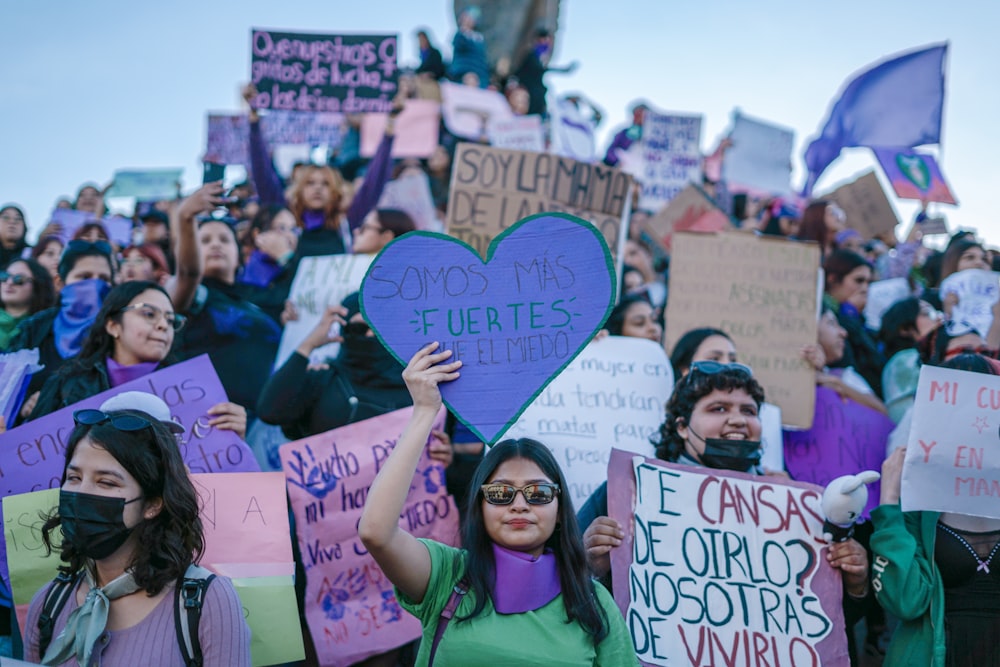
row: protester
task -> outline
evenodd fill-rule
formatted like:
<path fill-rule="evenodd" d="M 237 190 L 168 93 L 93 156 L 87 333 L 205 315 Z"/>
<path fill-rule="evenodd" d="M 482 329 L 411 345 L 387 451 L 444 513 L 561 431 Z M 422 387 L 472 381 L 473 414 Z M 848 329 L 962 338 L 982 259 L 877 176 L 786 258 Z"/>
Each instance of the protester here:
<path fill-rule="evenodd" d="M 436 81 L 445 77 L 446 71 L 440 50 L 435 47 L 430 38 L 428 29 L 422 27 L 416 34 L 418 41 L 420 61 L 420 65 L 416 70 L 416 75 L 426 75 L 432 80 Z"/>
<path fill-rule="evenodd" d="M 32 259 L 18 259 L 10 263 L 5 270 L 0 271 L 0 352 L 6 352 L 19 330 L 20 324 L 30 316 L 49 308 L 53 305 L 55 298 L 54 285 L 46 269 Z"/>
<path fill-rule="evenodd" d="M 285 206 L 269 205 L 259 209 L 243 236 L 242 251 L 245 266 L 238 279 L 240 283 L 258 288 L 247 293 L 248 298 L 272 318 L 279 321 L 290 290 L 296 266 L 292 262 L 298 245 L 299 229 L 292 213 Z"/>
<path fill-rule="evenodd" d="M 429 540 L 419 540 L 399 528 L 399 517 L 420 456 L 442 402 L 438 384 L 457 379 L 461 362 L 446 363 L 452 352 L 437 352 L 436 342 L 415 353 L 403 374 L 414 401 L 414 415 L 371 487 L 358 530 L 362 542 L 396 588 L 399 603 L 422 621 L 423 637 L 416 663 L 427 664 L 433 651 L 435 664 L 461 664 L 474 654 L 477 662 L 520 664 L 556 662 L 567 664 L 632 665 L 638 664 L 626 625 L 610 594 L 590 580 L 571 501 L 560 492 L 568 485 L 549 449 L 532 440 L 508 440 L 493 446 L 477 470 L 471 488 L 482 490 L 471 495 L 463 532 L 463 551 Z M 460 582 L 468 588 L 440 639 L 434 640 L 441 612 Z"/>
<path fill-rule="evenodd" d="M 609 166 L 617 166 L 621 159 L 621 155 L 629 150 L 634 143 L 641 140 L 642 134 L 642 129 L 645 113 L 650 108 L 646 102 L 634 102 L 630 109 L 632 116 L 631 125 L 619 131 L 614 135 L 605 155 L 603 162 Z"/>
<path fill-rule="evenodd" d="M 647 299 L 642 296 L 626 296 L 614 307 L 605 324 L 606 328 L 611 335 L 644 338 L 652 341 L 658 344 L 662 344 L 662 327 L 654 310 Z"/>
<path fill-rule="evenodd" d="M 159 245 L 152 243 L 141 243 L 143 244 L 130 246 L 123 251 L 119 277 L 120 282 L 141 281 L 151 281 L 160 284 L 165 284 L 170 276 L 168 264 L 165 256 Z"/>
<path fill-rule="evenodd" d="M 25 632 L 26 657 L 29 662 L 91 664 L 91 659 L 109 667 L 148 664 L 154 655 L 158 665 L 185 665 L 180 644 L 179 586 L 185 578 L 206 578 L 208 571 L 193 567 L 206 549 L 197 496 L 171 431 L 148 413 L 132 410 L 115 411 L 81 410 L 74 413 L 75 426 L 67 446 L 58 511 L 43 525 L 42 534 L 47 550 L 60 552 L 60 572 L 72 582 L 68 598 L 50 627 L 42 621 L 43 607 L 52 584 L 39 591 L 30 604 Z M 240 601 L 228 577 L 214 577 L 203 590 L 197 636 L 204 667 L 250 666 L 250 635 Z M 60 542 L 53 532 L 61 526 L 63 538 Z"/>
<path fill-rule="evenodd" d="M 817 385 L 829 387 L 835 391 L 845 400 L 850 400 L 887 415 L 887 409 L 867 381 L 856 369 L 849 365 L 844 365 L 847 348 L 848 332 L 842 327 L 833 311 L 824 305 L 817 329 L 818 342 L 823 353 L 820 357 L 803 350 L 803 357 L 817 370 Z"/>
<path fill-rule="evenodd" d="M 882 374 L 883 393 L 889 417 L 898 424 L 906 411 L 913 403 L 918 381 L 921 364 L 917 343 L 931 333 L 943 321 L 943 314 L 926 302 L 913 296 L 894 303 L 882 316 L 879 339 L 884 347 L 884 354 L 888 359 Z"/>
<path fill-rule="evenodd" d="M 25 416 L 31 413 L 39 391 L 46 380 L 67 360 L 79 352 L 111 286 L 114 274 L 110 246 L 102 241 L 93 243 L 76 239 L 68 244 L 60 260 L 59 275 L 62 284 L 57 305 L 37 313 L 20 323 L 20 332 L 10 343 L 10 350 L 38 348 L 40 362 L 45 368 L 33 375 L 28 388 L 28 397 L 24 403 L 21 414 Z"/>
<path fill-rule="evenodd" d="M 57 291 L 62 287 L 58 272 L 59 261 L 64 248 L 62 240 L 57 236 L 43 236 L 31 250 L 31 257 L 47 270 Z"/>
<path fill-rule="evenodd" d="M 466 84 L 466 75 L 470 74 L 475 76 L 475 87 L 486 88 L 490 82 L 490 72 L 487 60 L 485 41 L 482 34 L 476 30 L 481 14 L 479 7 L 468 7 L 462 11 L 458 18 L 458 29 L 454 35 L 452 47 L 452 61 L 447 70 L 450 80 Z"/>
<path fill-rule="evenodd" d="M 535 34 L 535 42 L 530 51 L 527 52 L 519 66 L 514 70 L 514 75 L 527 92 L 529 96 L 528 114 L 546 115 L 547 111 L 547 88 L 544 82 L 544 75 L 548 72 L 565 73 L 569 74 L 576 70 L 578 63 L 573 62 L 563 67 L 556 67 L 548 65 L 552 55 L 553 41 L 552 33 L 547 28 L 539 28 Z"/>
<path fill-rule="evenodd" d="M 144 281 L 132 281 L 115 287 L 108 293 L 80 353 L 68 362 L 46 381 L 31 417 L 35 419 L 156 371 L 169 364 L 175 333 L 183 328 L 186 318 L 176 313 L 166 290 L 155 283 Z M 225 402 L 209 408 L 209 425 L 222 430 L 230 430 L 243 438 L 246 431 L 246 411 L 237 404 Z"/>
<path fill-rule="evenodd" d="M 1000 534 L 1000 519 L 961 514 L 924 511 L 903 513 L 900 506 L 902 473 L 906 447 L 894 451 L 882 466 L 880 505 L 871 513 L 875 530 L 870 540 L 875 559 L 872 578 L 876 597 L 885 610 L 900 620 L 887 651 L 883 665 L 887 667 L 926 665 L 941 667 L 956 665 L 995 665 L 1000 659 L 1000 649 L 995 632 L 998 616 L 995 601 L 995 572 L 991 572 Z M 998 374 L 988 360 L 973 354 L 962 354 L 945 363 L 944 367 L 992 375 Z"/>
<path fill-rule="evenodd" d="M 737 362 L 737 353 L 735 345 L 729 335 L 718 329 L 705 327 L 691 330 L 683 334 L 675 344 L 670 356 L 670 361 L 673 369 L 678 378 L 686 375 L 692 363 L 699 361 L 713 361 L 725 364 Z"/>
<path fill-rule="evenodd" d="M 834 250 L 834 244 L 837 234 L 846 230 L 846 213 L 836 204 L 826 200 L 818 200 L 809 204 L 803 212 L 796 239 L 804 241 L 813 241 L 819 243 L 821 254 L 821 262 Z"/>
<path fill-rule="evenodd" d="M 89 183 L 81 186 L 77 193 L 73 206 L 75 210 L 87 212 L 91 214 L 98 219 L 104 216 L 106 209 L 104 202 L 104 192 L 99 189 L 95 184 Z"/>
<path fill-rule="evenodd" d="M 941 277 L 942 281 L 954 273 L 969 269 L 992 270 L 986 259 L 986 253 L 982 244 L 974 240 L 960 239 L 949 246 L 944 254 L 941 267 Z"/>
<path fill-rule="evenodd" d="M 25 251 L 28 247 L 26 239 L 27 227 L 23 211 L 18 206 L 8 205 L 0 208 L 0 270 L 4 269 L 15 259 L 25 256 Z"/>
<path fill-rule="evenodd" d="M 354 229 L 353 250 L 354 254 L 378 254 L 388 243 L 402 235 L 415 230 L 416 226 L 411 217 L 404 210 L 385 208 L 380 208 L 369 213 L 360 226 Z"/>
<path fill-rule="evenodd" d="M 835 313 L 838 321 L 847 333 L 847 345 L 842 359 L 837 362 L 841 367 L 853 366 L 878 396 L 882 396 L 881 377 L 885 359 L 873 336 L 866 328 L 864 318 L 862 314 L 867 303 L 868 285 L 871 280 L 872 268 L 864 258 L 854 252 L 843 250 L 835 250 L 824 260 L 825 284 L 824 304 Z"/>

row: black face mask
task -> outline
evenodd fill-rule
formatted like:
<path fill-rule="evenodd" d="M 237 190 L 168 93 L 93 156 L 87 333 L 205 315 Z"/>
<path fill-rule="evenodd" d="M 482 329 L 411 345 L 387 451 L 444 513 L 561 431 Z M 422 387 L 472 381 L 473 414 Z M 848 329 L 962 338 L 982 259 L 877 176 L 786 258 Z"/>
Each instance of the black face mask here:
<path fill-rule="evenodd" d="M 709 468 L 722 469 L 743 472 L 748 472 L 759 464 L 761 456 L 761 441 L 735 440 L 719 438 L 704 439 L 705 449 L 700 458 L 703 464 Z"/>
<path fill-rule="evenodd" d="M 60 490 L 59 514 L 64 538 L 77 552 L 90 559 L 101 560 L 111 555 L 125 543 L 133 529 L 125 526 L 123 516 L 125 505 L 140 500 L 140 497 L 126 502 L 124 498 L 117 498 Z"/>

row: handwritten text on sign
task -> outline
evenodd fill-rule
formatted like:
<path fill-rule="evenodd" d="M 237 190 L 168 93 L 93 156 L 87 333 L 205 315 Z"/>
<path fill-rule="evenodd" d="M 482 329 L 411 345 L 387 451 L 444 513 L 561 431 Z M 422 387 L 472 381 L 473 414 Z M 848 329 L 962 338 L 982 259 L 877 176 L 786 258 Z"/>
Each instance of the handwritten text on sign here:
<path fill-rule="evenodd" d="M 841 577 L 827 563 L 818 537 L 822 524 L 819 506 L 821 489 L 811 485 L 773 483 L 746 475 L 672 465 L 614 450 L 609 485 L 609 507 L 613 516 L 625 525 L 629 538 L 612 556 L 616 599 L 623 608 L 636 652 L 647 665 L 749 665 L 760 664 L 783 665 L 848 665 L 841 605 Z M 628 507 L 632 488 L 635 493 L 634 516 Z"/>
<path fill-rule="evenodd" d="M 592 342 L 543 391 L 503 436 L 512 438 L 529 437 L 544 443 L 553 451 L 566 477 L 574 507 L 579 508 L 600 484 L 607 480 L 607 467 L 612 447 L 651 456 L 654 452 L 649 438 L 658 432 L 665 404 L 674 385 L 672 368 L 661 346 L 649 340 L 620 336 L 610 336 L 602 340 Z"/>
<path fill-rule="evenodd" d="M 701 116 L 674 115 L 661 115 L 647 111 L 643 125 L 642 150 L 642 173 L 638 177 L 642 184 L 639 208 L 646 210 L 657 211 L 691 183 L 700 181 L 702 169 L 700 147 Z"/>
<path fill-rule="evenodd" d="M 283 445 L 280 452 L 306 576 L 306 617 L 321 664 L 334 667 L 343 667 L 399 646 L 420 636 L 420 622 L 399 607 L 392 585 L 359 541 L 357 528 L 370 485 L 395 446 L 413 411 L 411 407 Z M 416 537 L 427 537 L 452 545 L 457 544 L 458 517 L 454 500 L 447 495 L 443 468 L 424 455 L 419 463 L 400 520 L 400 527 Z M 437 430 L 443 427 L 443 409 L 434 425 Z"/>
<path fill-rule="evenodd" d="M 698 327 L 715 326 L 731 335 L 739 352 L 739 361 L 750 366 L 765 389 L 767 400 L 781 407 L 784 424 L 807 429 L 812 423 L 815 392 L 815 372 L 802 358 L 799 350 L 805 345 L 816 343 L 818 247 L 812 244 L 756 238 L 745 234 L 710 234 L 678 233 L 673 236 L 674 251 L 671 264 L 671 294 L 667 307 L 666 348 L 671 349 L 686 331 Z"/>
<path fill-rule="evenodd" d="M 485 442 L 493 443 L 555 375 L 570 362 L 602 325 L 614 299 L 614 279 L 610 253 L 602 238 L 588 222 L 567 215 L 547 214 L 523 220 L 494 240 L 485 264 L 472 248 L 448 236 L 415 231 L 391 242 L 374 260 L 361 288 L 361 304 L 366 320 L 392 353 L 404 364 L 429 341 L 438 341 L 464 363 L 460 378 L 441 387 L 444 401 Z"/>
<path fill-rule="evenodd" d="M 251 37 L 251 80 L 257 87 L 259 92 L 256 102 L 260 108 L 318 112 L 341 112 L 345 113 L 388 112 L 397 89 L 397 39 L 395 35 L 330 35 L 276 32 L 254 28 Z"/>
<path fill-rule="evenodd" d="M 964 330 L 970 325 L 985 339 L 993 322 L 993 308 L 1000 299 L 1000 273 L 978 269 L 967 269 L 950 275 L 941 282 L 940 293 L 942 299 L 951 294 L 958 296 L 958 303 L 952 308 L 951 319 Z"/>
<path fill-rule="evenodd" d="M 1000 518 L 1000 448 L 998 444 L 998 427 L 1000 423 L 1000 377 L 923 365 L 920 374 L 902 477 L 901 504 L 903 511 L 928 510 Z"/>
<path fill-rule="evenodd" d="M 549 154 L 507 150 L 463 143 L 456 150 L 449 198 L 447 228 L 448 233 L 468 244 L 484 256 L 493 238 L 522 218 L 545 212 L 565 212 L 587 220 L 600 230 L 610 248 L 617 248 L 622 215 L 631 191 L 632 177 L 619 170 L 599 164 L 593 165 Z"/>

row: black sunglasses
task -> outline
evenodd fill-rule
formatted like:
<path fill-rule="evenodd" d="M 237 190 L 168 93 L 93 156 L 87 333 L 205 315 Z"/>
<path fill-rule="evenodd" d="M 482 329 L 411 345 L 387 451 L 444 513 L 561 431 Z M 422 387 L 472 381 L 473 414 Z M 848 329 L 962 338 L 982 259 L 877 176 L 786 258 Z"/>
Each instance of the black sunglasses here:
<path fill-rule="evenodd" d="M 81 239 L 77 239 L 69 242 L 65 248 L 64 253 L 68 251 L 78 252 L 93 249 L 95 249 L 99 252 L 110 256 L 112 252 L 112 248 L 108 242 L 101 240 L 92 242 Z"/>
<path fill-rule="evenodd" d="M 691 364 L 689 371 L 689 376 L 696 371 L 706 375 L 714 375 L 726 371 L 734 371 L 749 378 L 753 377 L 752 369 L 748 366 L 738 363 L 730 363 L 724 364 L 719 362 L 708 360 L 703 361 L 696 361 Z"/>
<path fill-rule="evenodd" d="M 12 274 L 5 272 L 0 272 L 0 283 L 10 281 L 13 285 L 18 286 L 33 282 L 33 278 L 32 277 L 19 274 Z"/>
<path fill-rule="evenodd" d="M 535 505 L 542 505 L 551 503 L 560 493 L 560 487 L 553 483 L 533 483 L 520 488 L 509 484 L 497 483 L 481 485 L 484 498 L 491 505 L 508 505 L 514 502 L 517 492 L 521 492 L 528 504 Z"/>
<path fill-rule="evenodd" d="M 152 427 L 152 423 L 148 420 L 137 415 L 123 414 L 112 415 L 96 409 L 85 409 L 75 411 L 73 415 L 74 422 L 78 425 L 93 426 L 109 422 L 116 429 L 123 432 L 133 432 Z"/>

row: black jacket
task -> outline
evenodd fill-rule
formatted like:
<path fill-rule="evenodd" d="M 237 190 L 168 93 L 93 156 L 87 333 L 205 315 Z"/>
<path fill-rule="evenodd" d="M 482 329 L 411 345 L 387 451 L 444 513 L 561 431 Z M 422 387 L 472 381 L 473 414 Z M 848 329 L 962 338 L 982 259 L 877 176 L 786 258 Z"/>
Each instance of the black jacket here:
<path fill-rule="evenodd" d="M 34 420 L 112 388 L 104 358 L 92 358 L 84 360 L 71 358 L 43 384 L 38 401 L 28 420 Z"/>

